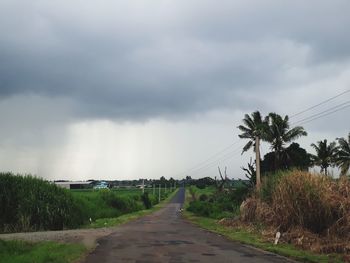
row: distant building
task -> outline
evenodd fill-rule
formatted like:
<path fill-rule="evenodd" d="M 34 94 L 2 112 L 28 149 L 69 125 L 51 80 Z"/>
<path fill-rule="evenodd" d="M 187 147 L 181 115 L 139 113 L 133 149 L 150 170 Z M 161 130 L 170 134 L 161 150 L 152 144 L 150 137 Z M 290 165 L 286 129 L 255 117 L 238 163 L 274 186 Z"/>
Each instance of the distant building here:
<path fill-rule="evenodd" d="M 69 181 L 66 181 L 62 182 L 53 182 L 58 186 L 67 189 L 82 189 L 91 188 L 93 182 L 89 181 L 91 182 L 77 181 L 73 182 Z"/>
<path fill-rule="evenodd" d="M 107 182 L 103 181 L 100 182 L 93 187 L 95 189 L 109 189 L 109 186 Z"/>

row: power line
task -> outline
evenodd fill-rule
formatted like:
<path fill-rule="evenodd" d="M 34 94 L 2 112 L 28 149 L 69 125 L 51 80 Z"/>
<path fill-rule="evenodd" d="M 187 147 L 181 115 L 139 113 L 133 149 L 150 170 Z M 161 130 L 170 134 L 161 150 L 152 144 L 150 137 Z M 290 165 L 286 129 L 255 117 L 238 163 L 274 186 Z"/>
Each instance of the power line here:
<path fill-rule="evenodd" d="M 198 173 L 198 171 L 200 171 L 204 169 L 211 168 L 209 167 L 215 166 L 220 162 L 224 161 L 231 158 L 237 154 L 239 154 L 241 150 L 240 148 L 238 152 L 237 151 L 237 150 L 233 152 L 231 152 L 228 154 L 227 154 L 221 158 L 217 160 L 211 162 L 207 164 L 206 165 L 194 170 L 193 170 L 187 173 Z"/>
<path fill-rule="evenodd" d="M 233 150 L 227 153 L 222 156 L 215 159 L 211 161 L 208 158 L 207 162 L 205 163 L 204 163 L 200 166 L 197 165 L 196 168 L 192 167 L 192 168 L 187 170 L 182 173 L 177 174 L 179 175 L 183 175 L 192 173 L 196 173 L 204 169 L 210 168 L 211 167 L 217 165 L 218 162 L 224 161 L 236 155 L 236 154 L 241 152 L 241 148 L 242 146 L 241 144 Z M 236 141 L 233 145 L 237 144 L 237 143 L 241 141 Z M 226 149 L 227 149 L 233 146 L 231 144 L 228 148 L 227 146 Z M 209 161 L 211 162 L 207 163 Z"/>
<path fill-rule="evenodd" d="M 204 161 L 201 162 L 194 166 L 187 170 L 189 171 L 201 166 L 212 159 L 213 158 L 217 156 L 218 156 L 223 153 L 229 149 L 233 146 L 240 142 L 238 139 L 237 141 L 233 143 L 227 147 L 226 147 L 222 150 L 211 156 Z"/>
<path fill-rule="evenodd" d="M 241 153 L 241 149 L 242 145 L 241 145 L 234 150 L 215 160 L 203 166 L 198 168 L 199 169 L 192 170 L 191 172 L 189 171 L 186 173 L 196 173 L 201 170 L 209 168 L 217 165 L 218 163 L 229 159 L 236 155 Z"/>
<path fill-rule="evenodd" d="M 330 112 L 328 112 L 322 115 L 309 120 L 307 120 L 299 124 L 305 124 L 318 119 L 329 115 L 339 111 L 347 108 L 350 107 L 350 104 L 349 104 L 347 105 L 346 105 L 340 108 L 337 108 L 337 109 Z"/>
<path fill-rule="evenodd" d="M 240 151 L 234 153 L 229 155 L 230 156 L 225 156 L 225 158 L 219 160 L 208 164 L 206 166 L 200 167 L 202 168 L 195 170 L 197 171 L 190 173 L 193 174 L 198 174 L 198 172 L 203 170 L 204 169 L 208 169 L 212 167 L 217 166 L 219 162 L 227 161 L 228 160 L 234 157 L 238 154 L 240 154 Z"/>
<path fill-rule="evenodd" d="M 293 118 L 294 117 L 302 114 L 313 109 L 322 105 L 339 97 L 345 94 L 350 92 L 350 89 L 347 90 L 339 94 L 337 94 L 337 95 L 325 100 L 317 104 L 305 109 L 306 110 L 303 110 L 290 116 L 290 118 Z"/>
<path fill-rule="evenodd" d="M 241 141 L 238 140 L 233 143 L 219 151 L 203 161 L 198 163 L 190 168 L 186 170 L 186 172 L 177 173 L 175 176 L 177 176 L 185 174 L 192 171 L 192 170 L 196 170 L 197 168 L 202 166 L 215 157 L 220 155 L 225 152 L 229 149 Z"/>
<path fill-rule="evenodd" d="M 314 119 L 314 118 L 327 113 L 329 112 L 333 112 L 333 111 L 344 107 L 345 106 L 349 106 L 350 100 L 347 101 L 342 103 L 327 109 L 323 111 L 312 115 L 303 119 L 297 121 L 293 123 L 292 124 L 292 125 L 296 125 L 297 124 L 302 123 L 309 120 L 310 119 Z M 327 116 L 326 114 L 325 116 Z"/>

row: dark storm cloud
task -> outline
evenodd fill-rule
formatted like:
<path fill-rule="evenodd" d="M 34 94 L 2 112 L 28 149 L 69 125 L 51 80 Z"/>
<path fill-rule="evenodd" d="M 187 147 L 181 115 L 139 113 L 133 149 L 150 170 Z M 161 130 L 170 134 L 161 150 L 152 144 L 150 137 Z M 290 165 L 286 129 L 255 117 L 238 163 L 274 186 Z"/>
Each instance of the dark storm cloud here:
<path fill-rule="evenodd" d="M 257 98 L 253 101 L 244 99 L 244 93 L 271 92 L 286 87 L 297 80 L 288 78 L 288 67 L 311 71 L 321 65 L 348 62 L 350 55 L 350 37 L 346 30 L 350 20 L 347 12 L 350 7 L 349 1 L 291 1 L 287 2 L 271 1 L 223 1 L 219 4 L 215 1 L 157 1 L 147 4 L 134 1 L 97 1 L 93 2 L 49 1 L 24 2 L 11 0 L 0 3 L 0 94 L 2 98 L 26 94 L 54 97 L 70 98 L 75 105 L 73 112 L 79 116 L 97 118 L 139 119 L 161 116 L 175 116 L 226 107 L 244 109 L 253 103 L 263 107 L 265 103 Z"/>

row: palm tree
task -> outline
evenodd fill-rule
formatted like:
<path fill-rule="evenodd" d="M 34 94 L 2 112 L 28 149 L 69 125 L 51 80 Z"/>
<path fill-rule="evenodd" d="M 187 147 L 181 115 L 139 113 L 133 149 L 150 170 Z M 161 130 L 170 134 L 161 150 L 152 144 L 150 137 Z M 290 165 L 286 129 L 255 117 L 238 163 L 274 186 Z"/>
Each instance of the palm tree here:
<path fill-rule="evenodd" d="M 326 139 L 322 141 L 318 141 L 317 144 L 311 144 L 311 146 L 315 149 L 316 153 L 316 155 L 312 155 L 312 161 L 314 165 L 317 165 L 321 167 L 321 173 L 324 172 L 326 176 L 327 174 L 328 176 L 328 167 L 333 165 L 336 159 L 337 151 L 336 143 L 335 142 L 327 143 L 327 139 Z"/>
<path fill-rule="evenodd" d="M 302 136 L 306 136 L 307 134 L 303 127 L 299 126 L 293 127 L 295 128 L 290 128 L 289 119 L 288 114 L 283 118 L 279 115 L 275 113 L 270 113 L 266 119 L 268 126 L 265 133 L 265 140 L 271 144 L 271 148 L 275 155 L 275 169 L 280 169 L 280 163 L 282 156 L 286 154 L 285 147 L 286 149 L 286 145 L 292 142 Z"/>
<path fill-rule="evenodd" d="M 347 140 L 344 138 L 337 138 L 337 140 L 339 144 L 336 160 L 336 164 L 341 170 L 341 176 L 346 175 L 346 174 L 350 167 L 350 132 L 348 135 L 348 140 Z"/>
<path fill-rule="evenodd" d="M 254 146 L 254 150 L 256 155 L 256 185 L 259 190 L 261 184 L 260 169 L 260 139 L 264 136 L 264 132 L 266 128 L 266 123 L 261 116 L 260 111 L 255 111 L 251 115 L 245 114 L 243 121 L 242 119 L 244 125 L 239 125 L 238 128 L 243 133 L 238 136 L 244 139 L 250 139 L 244 147 L 243 146 L 242 154 L 247 151 Z"/>

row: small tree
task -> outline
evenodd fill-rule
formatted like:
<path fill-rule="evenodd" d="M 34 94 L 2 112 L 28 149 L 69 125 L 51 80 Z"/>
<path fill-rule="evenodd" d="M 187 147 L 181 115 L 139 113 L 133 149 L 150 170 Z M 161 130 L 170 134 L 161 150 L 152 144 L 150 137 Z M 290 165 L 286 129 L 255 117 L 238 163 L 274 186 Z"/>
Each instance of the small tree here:
<path fill-rule="evenodd" d="M 250 157 L 250 161 L 247 165 L 247 168 L 243 167 L 240 168 L 245 172 L 245 174 L 246 178 L 250 181 L 248 183 L 244 182 L 245 185 L 249 188 L 254 188 L 254 187 L 256 184 L 256 170 L 253 163 L 251 158 Z"/>
<path fill-rule="evenodd" d="M 324 141 L 319 141 L 315 144 L 311 144 L 311 146 L 315 149 L 316 153 L 317 154 L 311 156 L 313 165 L 316 165 L 321 167 L 321 174 L 323 171 L 325 175 L 328 175 L 328 169 L 330 166 L 334 166 L 337 155 L 337 149 L 336 144 L 335 142 L 327 143 L 327 139 L 322 140 Z"/>
<path fill-rule="evenodd" d="M 242 150 L 242 154 L 247 151 L 254 146 L 254 150 L 256 157 L 256 185 L 259 190 L 261 184 L 260 167 L 260 143 L 261 139 L 264 135 L 266 128 L 266 123 L 263 119 L 259 111 L 255 111 L 250 115 L 246 114 L 244 119 L 242 120 L 244 125 L 237 126 L 239 127 L 237 128 L 243 132 L 239 136 L 240 138 L 245 139 L 249 139 L 249 140 Z"/>
<path fill-rule="evenodd" d="M 281 169 L 283 159 L 286 154 L 286 145 L 287 145 L 302 136 L 306 136 L 307 134 L 303 127 L 297 126 L 292 128 L 290 127 L 289 118 L 287 114 L 284 118 L 278 114 L 274 113 L 270 113 L 267 118 L 268 126 L 264 134 L 265 136 L 265 140 L 270 143 L 271 149 L 274 153 L 275 159 L 275 170 Z"/>
<path fill-rule="evenodd" d="M 225 167 L 225 176 L 223 176 L 221 170 L 219 166 L 218 169 L 219 173 L 221 180 L 221 181 L 219 184 L 215 176 L 215 181 L 216 187 L 218 192 L 222 192 L 224 190 L 226 182 L 227 182 L 227 167 Z"/>

